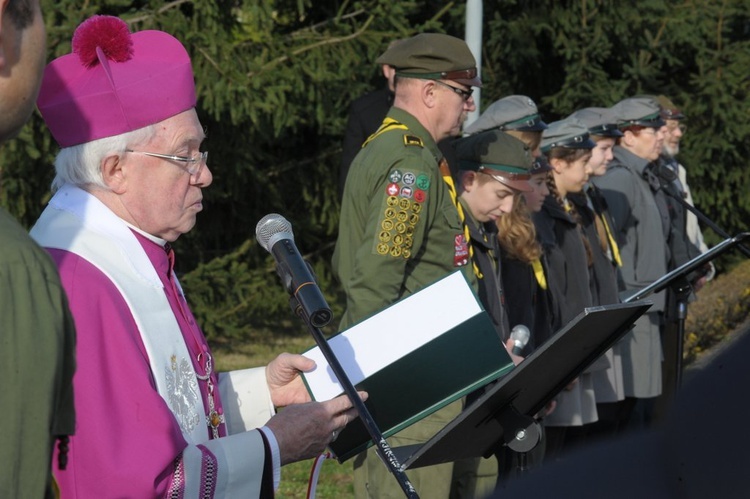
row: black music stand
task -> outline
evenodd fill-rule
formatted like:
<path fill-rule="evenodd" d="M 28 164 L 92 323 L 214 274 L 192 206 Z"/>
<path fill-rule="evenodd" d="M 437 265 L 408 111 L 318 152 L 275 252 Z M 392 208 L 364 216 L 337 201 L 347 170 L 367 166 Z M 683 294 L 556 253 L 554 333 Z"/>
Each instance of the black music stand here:
<path fill-rule="evenodd" d="M 524 453 L 532 449 L 539 441 L 541 429 L 533 416 L 539 411 L 566 386 L 623 336 L 637 319 L 652 305 L 650 301 L 637 302 L 588 308 L 525 359 L 511 372 L 499 380 L 452 421 L 426 443 L 419 445 L 397 447 L 392 449 L 404 469 L 415 468 L 463 459 L 490 455 L 495 444 L 502 440 L 514 451 Z"/>
<path fill-rule="evenodd" d="M 641 300 L 652 294 L 671 287 L 675 293 L 677 300 L 678 316 L 678 338 L 676 352 L 676 363 L 675 390 L 680 388 L 682 377 L 682 361 L 684 345 L 684 325 L 687 314 L 687 300 L 692 289 L 687 280 L 687 275 L 708 263 L 733 247 L 744 248 L 741 241 L 750 238 L 750 232 L 745 232 L 733 237 L 728 238 L 705 252 L 666 274 L 648 286 L 633 292 L 622 301 L 626 303 Z"/>

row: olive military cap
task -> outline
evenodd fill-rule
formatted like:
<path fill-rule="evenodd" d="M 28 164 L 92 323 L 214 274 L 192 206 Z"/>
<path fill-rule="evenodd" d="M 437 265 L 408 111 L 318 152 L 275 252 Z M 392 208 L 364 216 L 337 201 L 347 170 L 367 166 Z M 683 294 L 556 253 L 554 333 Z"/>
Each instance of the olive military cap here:
<path fill-rule="evenodd" d="M 525 143 L 499 130 L 491 130 L 457 140 L 454 145 L 459 169 L 479 172 L 487 174 L 503 184 L 516 190 L 528 192 L 532 190 L 528 182 L 532 160 L 530 152 Z"/>
<path fill-rule="evenodd" d="M 625 99 L 612 106 L 612 110 L 618 118 L 619 128 L 622 129 L 631 126 L 639 126 L 653 128 L 659 128 L 666 125 L 660 115 L 660 107 L 656 99 L 650 96 L 640 96 Z"/>
<path fill-rule="evenodd" d="M 590 135 L 595 136 L 614 138 L 620 137 L 624 134 L 618 129 L 617 118 L 609 108 L 589 107 L 574 112 L 569 117 L 577 119 L 587 127 Z"/>
<path fill-rule="evenodd" d="M 678 107 L 667 97 L 663 95 L 660 95 L 656 98 L 661 110 L 660 112 L 662 119 L 666 119 L 681 120 L 685 119 L 686 117 Z"/>
<path fill-rule="evenodd" d="M 482 86 L 476 66 L 476 61 L 467 44 L 463 40 L 449 35 L 434 33 L 422 33 L 401 42 L 391 47 L 375 61 L 379 64 L 387 64 L 396 68 L 396 75 L 415 78 L 436 80 L 440 79 L 451 80 L 464 85 L 478 87 Z"/>
<path fill-rule="evenodd" d="M 589 137 L 588 129 L 582 122 L 575 118 L 567 117 L 569 118 L 551 123 L 543 133 L 541 144 L 541 151 L 546 152 L 554 148 L 561 147 L 571 149 L 593 149 L 596 145 Z"/>
<path fill-rule="evenodd" d="M 547 124 L 540 117 L 536 104 L 531 98 L 521 95 L 511 95 L 498 100 L 491 104 L 477 120 L 465 128 L 465 133 L 472 134 L 491 129 L 525 131 L 542 131 L 547 128 Z"/>

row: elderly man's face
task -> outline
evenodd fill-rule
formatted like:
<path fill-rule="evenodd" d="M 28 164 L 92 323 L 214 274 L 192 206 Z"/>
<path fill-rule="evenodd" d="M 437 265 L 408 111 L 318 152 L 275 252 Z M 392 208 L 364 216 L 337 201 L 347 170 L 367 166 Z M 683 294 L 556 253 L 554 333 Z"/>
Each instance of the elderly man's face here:
<path fill-rule="evenodd" d="M 0 142 L 14 137 L 32 113 L 39 90 L 45 63 L 45 55 L 46 33 L 38 1 L 33 1 L 33 17 L 30 24 L 20 31 L 9 14 L 2 15 L 2 24 L 0 40 L 0 102 Z"/>
<path fill-rule="evenodd" d="M 212 174 L 206 164 L 197 175 L 191 175 L 186 169 L 186 163 L 140 154 L 128 153 L 125 157 L 128 179 L 127 188 L 121 197 L 123 205 L 129 214 L 132 223 L 148 233 L 169 241 L 174 241 L 181 235 L 191 230 L 195 223 L 197 213 L 202 210 L 202 188 L 207 187 L 212 182 Z M 191 109 L 154 125 L 156 129 L 156 135 L 145 144 L 133 144 L 131 148 L 135 150 L 163 154 L 191 157 L 197 156 L 205 136 L 195 110 Z"/>
<path fill-rule="evenodd" d="M 664 143 L 663 145 L 664 151 L 668 156 L 674 157 L 679 153 L 680 147 L 680 142 L 684 132 L 684 128 L 678 120 L 670 119 L 666 119 L 666 127 Z"/>

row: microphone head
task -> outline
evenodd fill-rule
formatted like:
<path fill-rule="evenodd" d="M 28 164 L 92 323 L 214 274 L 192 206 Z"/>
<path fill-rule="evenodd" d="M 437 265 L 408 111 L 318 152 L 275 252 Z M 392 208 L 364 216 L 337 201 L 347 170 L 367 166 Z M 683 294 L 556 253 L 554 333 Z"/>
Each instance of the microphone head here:
<path fill-rule="evenodd" d="M 517 324 L 519 325 L 514 326 L 510 334 L 510 338 L 513 339 L 516 344 L 522 347 L 526 345 L 530 338 L 530 331 L 528 327 L 522 324 Z"/>
<path fill-rule="evenodd" d="M 266 251 L 271 252 L 271 249 L 276 242 L 281 239 L 287 239 L 294 240 L 291 223 L 282 216 L 274 212 L 263 217 L 256 225 L 256 238 L 258 242 Z"/>

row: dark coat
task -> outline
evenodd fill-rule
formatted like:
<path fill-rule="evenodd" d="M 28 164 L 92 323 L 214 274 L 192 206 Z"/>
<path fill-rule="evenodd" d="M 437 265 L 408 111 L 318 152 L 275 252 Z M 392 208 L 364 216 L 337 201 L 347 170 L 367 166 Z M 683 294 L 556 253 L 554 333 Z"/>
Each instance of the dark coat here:
<path fill-rule="evenodd" d="M 592 306 L 593 302 L 590 289 L 587 256 L 580 229 L 577 224 L 552 196 L 547 196 L 541 211 L 532 215 L 537 232 L 537 236 L 543 248 L 552 315 L 552 327 L 555 332 L 576 317 L 586 307 Z"/>
<path fill-rule="evenodd" d="M 501 263 L 501 278 L 504 290 L 505 306 L 509 324 L 511 328 L 519 324 L 526 325 L 532 333 L 528 343 L 522 352 L 522 356 L 528 356 L 553 334 L 550 319 L 550 305 L 547 290 L 541 288 L 534 274 L 532 266 L 527 263 L 509 257 L 507 253 L 501 249 L 500 257 Z"/>
<path fill-rule="evenodd" d="M 479 223 L 470 216 L 467 209 L 464 205 L 464 212 L 466 216 L 465 222 L 469 230 L 473 252 L 473 262 L 477 266 L 482 277 L 478 279 L 480 301 L 491 318 L 499 337 L 505 342 L 509 338 L 510 330 L 504 303 L 504 295 L 500 278 L 499 245 L 497 234 L 497 227 L 492 223 Z"/>
<path fill-rule="evenodd" d="M 366 139 L 378 129 L 393 103 L 395 94 L 385 87 L 359 97 L 350 104 L 347 124 L 345 130 L 339 177 L 339 194 L 342 194 L 351 163 Z"/>
<path fill-rule="evenodd" d="M 588 197 L 584 192 L 568 196 L 569 200 L 574 204 L 579 213 L 583 232 L 589 243 L 591 250 L 592 264 L 590 270 L 590 289 L 594 305 L 605 305 L 619 303 L 619 292 L 617 279 L 616 266 L 612 256 L 612 249 L 608 244 L 607 251 L 602 247 L 596 225 L 596 218 L 607 217 L 607 224 L 613 228 L 612 220 L 604 210 L 606 202 L 596 188 L 592 186 Z M 589 198 L 597 198 L 597 202 L 593 200 L 589 204 Z"/>

